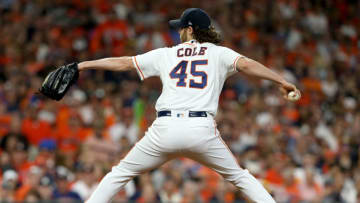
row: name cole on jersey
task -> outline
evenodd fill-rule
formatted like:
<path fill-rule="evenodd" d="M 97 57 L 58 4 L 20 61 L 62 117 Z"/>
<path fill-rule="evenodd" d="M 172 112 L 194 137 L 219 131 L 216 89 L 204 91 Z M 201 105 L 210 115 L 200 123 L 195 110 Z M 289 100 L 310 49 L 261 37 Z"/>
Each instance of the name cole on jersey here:
<path fill-rule="evenodd" d="M 177 51 L 177 57 L 192 56 L 201 55 L 205 55 L 205 51 L 207 50 L 207 47 L 200 47 L 199 51 L 198 49 L 197 51 L 197 47 L 193 47 L 195 48 L 179 48 Z"/>

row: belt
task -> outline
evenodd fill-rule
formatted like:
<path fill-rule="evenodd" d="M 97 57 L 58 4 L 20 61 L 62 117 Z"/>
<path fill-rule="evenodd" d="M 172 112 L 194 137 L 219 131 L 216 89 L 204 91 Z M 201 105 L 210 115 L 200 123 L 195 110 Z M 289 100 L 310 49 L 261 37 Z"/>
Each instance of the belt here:
<path fill-rule="evenodd" d="M 189 117 L 207 117 L 207 113 L 204 111 L 189 111 L 188 116 Z M 170 116 L 168 117 L 172 116 L 172 112 L 170 111 L 159 111 L 157 114 L 158 117 Z M 176 117 L 183 117 L 183 114 L 179 113 L 178 114 L 177 112 Z"/>

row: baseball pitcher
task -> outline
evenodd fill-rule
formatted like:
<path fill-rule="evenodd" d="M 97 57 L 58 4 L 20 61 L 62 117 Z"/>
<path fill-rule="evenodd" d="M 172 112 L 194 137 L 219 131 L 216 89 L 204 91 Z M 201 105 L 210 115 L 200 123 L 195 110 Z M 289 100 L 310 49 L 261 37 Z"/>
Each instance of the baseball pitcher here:
<path fill-rule="evenodd" d="M 228 48 L 216 45 L 220 42 L 219 35 L 211 24 L 211 19 L 203 10 L 196 8 L 191 8 L 184 11 L 180 19 L 169 21 L 170 25 L 178 30 L 182 43 L 173 47 L 160 48 L 143 54 L 131 57 L 116 57 L 70 64 L 63 67 L 65 74 L 67 69 L 73 71 L 71 76 L 62 76 L 60 82 L 55 80 L 62 72 L 55 74 L 46 79 L 40 92 L 47 92 L 47 96 L 60 100 L 70 84 L 77 82 L 71 79 L 73 74 L 77 78 L 76 70 L 81 71 L 92 69 L 118 71 L 125 71 L 135 69 L 142 80 L 152 76 L 159 76 L 163 85 L 162 92 L 156 103 L 157 117 L 142 139 L 138 141 L 135 145 L 118 165 L 113 167 L 111 171 L 103 178 L 95 191 L 87 201 L 87 203 L 104 203 L 110 202 L 113 196 L 130 180 L 140 174 L 160 166 L 164 163 L 177 157 L 188 157 L 212 169 L 223 176 L 227 180 L 231 182 L 254 202 L 268 203 L 275 202 L 259 181 L 246 170 L 241 168 L 238 164 L 232 153 L 222 139 L 216 125 L 214 118 L 217 111 L 219 98 L 224 82 L 229 76 L 238 72 L 264 79 L 270 80 L 278 84 L 285 99 L 293 101 L 288 95 L 293 92 L 300 97 L 300 93 L 294 85 L 289 83 L 278 74 L 265 67 L 261 64 L 238 53 Z M 69 78 L 66 82 L 63 78 Z M 59 89 L 63 91 L 58 94 Z"/>

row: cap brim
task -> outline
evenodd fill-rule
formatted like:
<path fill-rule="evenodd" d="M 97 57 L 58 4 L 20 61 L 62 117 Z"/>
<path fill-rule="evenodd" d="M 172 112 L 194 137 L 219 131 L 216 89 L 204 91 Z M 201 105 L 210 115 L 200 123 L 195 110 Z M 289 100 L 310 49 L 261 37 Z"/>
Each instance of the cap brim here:
<path fill-rule="evenodd" d="M 175 19 L 177 20 L 170 20 L 169 23 L 170 27 L 174 29 L 178 29 L 182 27 L 181 22 L 181 20 L 179 19 Z"/>

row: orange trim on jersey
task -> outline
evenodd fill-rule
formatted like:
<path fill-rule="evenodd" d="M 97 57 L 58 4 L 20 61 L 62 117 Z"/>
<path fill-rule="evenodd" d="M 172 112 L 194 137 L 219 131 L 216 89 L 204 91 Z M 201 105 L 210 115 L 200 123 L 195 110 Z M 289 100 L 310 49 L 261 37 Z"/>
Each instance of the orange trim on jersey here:
<path fill-rule="evenodd" d="M 134 59 L 136 66 L 135 66 L 138 70 L 142 79 L 144 79 L 144 76 L 138 64 L 135 56 L 134 55 Z"/>
<path fill-rule="evenodd" d="M 195 46 L 195 44 L 184 42 L 186 43 L 182 43 L 184 44 L 191 45 L 191 46 Z"/>
<path fill-rule="evenodd" d="M 236 67 L 236 63 L 240 57 L 239 55 L 235 60 L 233 65 L 234 71 L 237 71 Z"/>

